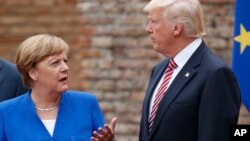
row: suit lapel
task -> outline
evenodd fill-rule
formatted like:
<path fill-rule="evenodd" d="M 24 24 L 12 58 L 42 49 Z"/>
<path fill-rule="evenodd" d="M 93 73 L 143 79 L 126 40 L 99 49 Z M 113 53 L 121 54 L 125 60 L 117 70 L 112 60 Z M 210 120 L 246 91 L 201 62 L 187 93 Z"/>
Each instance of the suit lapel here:
<path fill-rule="evenodd" d="M 203 41 L 202 43 L 199 47 L 191 57 L 178 74 L 172 83 L 169 87 L 160 104 L 158 108 L 150 134 L 148 139 L 151 140 L 151 138 L 154 133 L 158 127 L 163 117 L 168 109 L 170 105 L 189 81 L 194 77 L 196 73 L 197 73 L 196 68 L 199 64 L 205 50 L 205 46 L 206 46 Z"/>
<path fill-rule="evenodd" d="M 24 129 L 26 134 L 25 133 L 26 138 L 25 136 L 26 139 L 30 139 L 30 137 L 35 136 L 35 138 L 38 138 L 42 140 L 49 139 L 50 139 L 50 135 L 42 122 L 38 116 L 35 109 L 35 106 L 31 99 L 30 92 L 26 94 L 25 96 L 24 94 L 24 98 L 21 105 L 23 106 L 18 107 L 20 111 L 23 111 L 25 119 L 26 120 L 23 120 Z M 34 131 L 37 131 L 35 134 Z"/>
<path fill-rule="evenodd" d="M 168 64 L 169 60 L 165 61 L 161 64 L 159 68 L 155 68 L 152 73 L 153 73 L 151 77 L 150 81 L 148 85 L 148 87 L 145 98 L 143 105 L 143 117 L 145 117 L 143 121 L 143 127 L 145 128 L 146 134 L 147 136 L 148 134 L 148 130 L 149 122 L 148 124 L 149 111 L 149 107 L 151 98 L 154 92 L 154 90 L 161 78 Z"/>
<path fill-rule="evenodd" d="M 65 94 L 62 94 L 61 103 L 60 101 L 59 108 L 57 116 L 54 130 L 53 135 L 54 138 L 60 138 L 61 135 L 65 129 L 66 126 L 67 128 L 67 124 L 71 123 L 69 122 L 67 122 L 66 119 L 72 119 L 69 117 L 71 116 L 66 113 L 71 113 L 67 111 L 71 109 L 66 107 L 67 103 L 67 102 L 65 98 Z"/>
<path fill-rule="evenodd" d="M 59 108 L 57 116 L 54 130 L 53 135 L 53 136 L 55 139 L 59 139 L 62 138 L 62 135 L 65 131 L 67 127 L 69 127 L 70 124 L 71 126 L 71 122 L 70 120 L 72 115 L 68 114 L 69 113 L 74 113 L 74 110 L 77 110 L 73 108 L 75 107 L 70 106 L 69 100 L 68 102 L 67 99 L 67 94 L 68 96 L 67 92 L 66 92 L 62 94 L 62 96 L 59 106 Z"/>
<path fill-rule="evenodd" d="M 3 72 L 4 70 L 3 69 L 2 60 L 0 59 L 0 83 L 3 83 L 1 81 L 2 81 L 4 77 L 4 73 Z"/>

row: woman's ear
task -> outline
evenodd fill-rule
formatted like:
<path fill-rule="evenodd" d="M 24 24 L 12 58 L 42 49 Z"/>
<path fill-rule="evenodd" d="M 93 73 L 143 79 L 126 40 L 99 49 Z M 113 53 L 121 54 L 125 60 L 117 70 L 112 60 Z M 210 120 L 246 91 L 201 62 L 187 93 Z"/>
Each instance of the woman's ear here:
<path fill-rule="evenodd" d="M 32 69 L 28 71 L 28 73 L 31 79 L 33 80 L 37 80 L 38 79 L 38 75 L 37 71 L 33 68 Z"/>
<path fill-rule="evenodd" d="M 174 32 L 173 32 L 175 37 L 181 34 L 181 33 L 183 29 L 183 24 L 179 22 L 177 22 L 174 26 Z"/>

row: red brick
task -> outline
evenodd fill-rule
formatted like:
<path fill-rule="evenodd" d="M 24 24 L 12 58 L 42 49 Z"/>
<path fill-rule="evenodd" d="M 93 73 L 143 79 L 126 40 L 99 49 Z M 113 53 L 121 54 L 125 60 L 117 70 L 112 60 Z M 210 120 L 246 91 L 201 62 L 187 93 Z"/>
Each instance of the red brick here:
<path fill-rule="evenodd" d="M 17 43 L 17 44 L 21 43 L 24 39 L 24 37 L 18 36 L 1 36 L 0 41 L 0 43 L 13 43 L 11 44 Z"/>
<path fill-rule="evenodd" d="M 92 35 L 94 35 L 96 33 L 94 28 L 91 26 L 82 26 L 80 30 L 80 33 L 85 36 Z"/>
<path fill-rule="evenodd" d="M 82 57 L 85 58 L 99 58 L 100 56 L 100 50 L 87 50 L 85 49 L 80 51 Z"/>
<path fill-rule="evenodd" d="M 27 6 L 31 4 L 32 0 L 6 0 L 5 4 L 13 6 L 15 5 L 22 6 Z"/>
<path fill-rule="evenodd" d="M 1 5 L 5 4 L 6 0 L 0 0 L 0 5 Z"/>
<path fill-rule="evenodd" d="M 86 48 L 86 47 L 90 47 L 91 41 L 91 39 L 87 37 L 79 37 L 78 39 L 78 43 L 81 47 Z"/>
<path fill-rule="evenodd" d="M 56 3 L 59 4 L 76 4 L 78 0 L 56 0 Z"/>
<path fill-rule="evenodd" d="M 55 4 L 55 0 L 33 0 L 35 5 L 44 6 L 53 6 Z"/>

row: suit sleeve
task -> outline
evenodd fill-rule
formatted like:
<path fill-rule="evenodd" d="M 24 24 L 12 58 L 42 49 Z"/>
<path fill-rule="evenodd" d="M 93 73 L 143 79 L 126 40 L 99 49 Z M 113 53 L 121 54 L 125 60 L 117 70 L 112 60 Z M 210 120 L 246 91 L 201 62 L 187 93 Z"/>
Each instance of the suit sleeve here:
<path fill-rule="evenodd" d="M 21 80 L 19 78 L 17 81 L 17 85 L 16 96 L 15 94 L 16 97 L 21 95 L 25 93 L 26 93 L 27 89 L 24 88 Z"/>
<path fill-rule="evenodd" d="M 233 73 L 229 68 L 219 68 L 213 73 L 207 83 L 202 95 L 199 110 L 199 120 L 198 137 L 198 141 L 229 141 L 229 127 L 233 124 L 237 124 L 238 119 L 239 115 L 239 110 L 241 101 L 240 98 L 240 93 L 238 85 Z"/>
<path fill-rule="evenodd" d="M 146 111 L 143 110 L 148 107 L 144 106 L 147 104 L 145 102 L 147 101 L 144 101 L 142 105 L 144 105 L 142 106 L 141 119 L 140 124 L 139 137 L 139 141 L 140 141 L 144 140 L 141 138 L 143 138 L 143 134 L 144 134 L 146 133 L 142 130 L 148 130 L 148 127 L 144 127 L 143 120 L 144 122 L 144 118 L 147 118 L 143 115 L 146 114 Z M 150 77 L 150 79 L 148 83 L 148 87 L 149 87 L 151 79 L 152 79 L 154 73 L 155 67 L 154 67 L 151 72 Z"/>

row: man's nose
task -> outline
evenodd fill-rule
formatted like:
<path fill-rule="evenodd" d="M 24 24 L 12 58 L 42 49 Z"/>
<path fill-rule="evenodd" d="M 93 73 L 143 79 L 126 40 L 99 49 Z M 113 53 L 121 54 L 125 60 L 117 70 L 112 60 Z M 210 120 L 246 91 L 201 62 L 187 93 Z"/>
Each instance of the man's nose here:
<path fill-rule="evenodd" d="M 146 28 L 146 32 L 148 33 L 152 33 L 152 29 L 150 25 L 150 23 L 149 23 Z"/>

